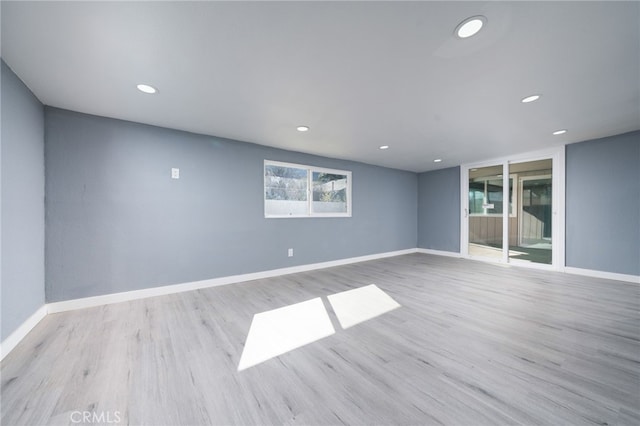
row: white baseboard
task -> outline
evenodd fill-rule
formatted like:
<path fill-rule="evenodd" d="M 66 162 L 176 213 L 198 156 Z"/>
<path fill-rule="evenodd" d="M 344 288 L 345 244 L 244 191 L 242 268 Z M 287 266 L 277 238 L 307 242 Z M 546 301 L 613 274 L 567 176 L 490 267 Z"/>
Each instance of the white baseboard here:
<path fill-rule="evenodd" d="M 640 284 L 640 276 L 635 275 L 631 275 L 616 273 L 594 270 L 572 267 L 564 267 L 564 272 L 572 274 L 613 280 L 622 281 L 638 284 Z"/>
<path fill-rule="evenodd" d="M 51 303 L 43 305 L 7 338 L 0 344 L 0 360 L 5 358 L 26 335 L 48 314 L 98 306 L 194 290 L 236 283 L 285 275 L 386 258 L 414 253 L 419 253 L 458 258 L 462 258 L 461 253 L 419 248 L 409 249 L 331 261 L 277 269 L 259 272 L 217 278 L 165 286 L 97 296 Z M 640 276 L 614 273 L 570 267 L 566 267 L 562 269 L 566 273 L 636 283 L 640 283 Z"/>
<path fill-rule="evenodd" d="M 415 253 L 416 248 L 397 251 L 317 263 L 252 273 L 216 278 L 198 281 L 164 286 L 97 296 L 50 303 L 48 307 L 48 313 L 55 313 L 128 301 L 195 290 L 236 283 L 285 275 L 321 269 L 379 259 L 383 258 Z"/>
<path fill-rule="evenodd" d="M 572 267 L 561 267 L 560 271 L 571 274 L 585 276 L 628 282 L 639 284 L 640 282 L 640 276 L 623 274 Z M 519 262 L 514 262 L 509 264 L 482 258 L 484 259 L 469 259 L 472 260 L 478 260 L 484 262 L 493 263 L 501 265 L 519 266 L 533 269 L 537 269 L 553 271 L 559 271 L 549 265 L 542 265 L 533 263 Z M 460 258 L 464 257 L 460 253 L 454 252 L 442 251 L 430 249 L 417 248 L 415 252 L 441 256 L 456 257 Z"/>
<path fill-rule="evenodd" d="M 416 252 L 425 254 L 429 254 L 441 256 L 451 257 L 462 258 L 462 255 L 458 252 L 443 251 L 431 249 L 417 248 Z"/>
<path fill-rule="evenodd" d="M 0 360 L 4 359 L 17 345 L 48 313 L 47 305 L 46 304 L 42 306 L 26 320 L 0 344 Z"/>

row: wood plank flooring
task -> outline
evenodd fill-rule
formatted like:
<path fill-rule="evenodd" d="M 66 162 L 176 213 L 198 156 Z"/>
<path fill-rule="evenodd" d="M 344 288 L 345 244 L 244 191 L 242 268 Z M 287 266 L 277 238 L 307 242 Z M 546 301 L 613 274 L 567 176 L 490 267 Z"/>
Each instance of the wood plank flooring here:
<path fill-rule="evenodd" d="M 1 363 L 1 425 L 97 424 L 118 424 L 144 425 L 504 425 L 640 425 L 640 285 L 421 254 L 411 255 L 51 315 L 45 318 Z M 337 333 L 238 373 L 237 367 L 254 314 L 304 301 L 321 296 Z M 375 283 L 402 307 L 347 329 L 341 329 L 327 300 L 329 295 Z M 84 411 L 99 416 L 90 422 L 75 422 Z"/>

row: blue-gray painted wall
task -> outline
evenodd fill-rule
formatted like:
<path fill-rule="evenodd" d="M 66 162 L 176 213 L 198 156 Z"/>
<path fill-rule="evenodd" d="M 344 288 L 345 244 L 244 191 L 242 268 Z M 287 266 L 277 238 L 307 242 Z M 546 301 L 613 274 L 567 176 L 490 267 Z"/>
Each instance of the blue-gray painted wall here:
<path fill-rule="evenodd" d="M 47 204 L 46 227 L 46 298 L 51 302 L 267 270 L 412 248 L 416 247 L 417 223 L 417 175 L 413 173 L 270 148 L 261 146 L 46 107 L 46 182 Z M 265 219 L 263 203 L 263 163 L 265 159 L 353 171 L 352 218 L 319 218 Z M 180 180 L 172 180 L 169 173 L 172 167 L 180 168 Z M 294 248 L 294 258 L 287 257 L 287 248 Z"/>
<path fill-rule="evenodd" d="M 460 167 L 453 167 L 449 168 L 418 174 L 418 247 L 421 248 L 460 253 Z"/>
<path fill-rule="evenodd" d="M 49 108 L 45 108 L 11 70 L 2 61 L 2 142 L 0 152 L 1 221 L 0 274 L 1 335 L 2 341 L 46 301 L 56 301 L 325 261 L 416 247 L 459 252 L 460 173 L 458 167 L 419 174 L 274 149 L 261 146 Z M 566 266 L 635 275 L 640 275 L 640 131 L 567 146 Z M 262 202 L 263 159 L 291 162 L 353 171 L 353 217 L 324 219 L 264 219 Z M 44 149 L 46 153 L 46 229 L 44 217 Z M 181 180 L 170 180 L 170 167 L 181 168 Z M 295 248 L 295 258 L 286 258 L 286 249 Z"/>
<path fill-rule="evenodd" d="M 0 60 L 1 74 L 1 152 L 1 214 L 2 244 L 1 271 L 1 340 L 5 339 L 44 304 L 44 275 L 45 271 L 44 244 L 44 186 L 44 117 L 43 106 L 31 92 L 4 62 Z"/>
<path fill-rule="evenodd" d="M 631 275 L 640 275 L 640 131 L 566 145 L 566 266 Z M 418 217 L 418 247 L 440 250 L 459 252 L 460 175 L 459 167 L 419 174 Z"/>
<path fill-rule="evenodd" d="M 640 276 L 640 131 L 568 145 L 566 149 L 566 266 Z"/>

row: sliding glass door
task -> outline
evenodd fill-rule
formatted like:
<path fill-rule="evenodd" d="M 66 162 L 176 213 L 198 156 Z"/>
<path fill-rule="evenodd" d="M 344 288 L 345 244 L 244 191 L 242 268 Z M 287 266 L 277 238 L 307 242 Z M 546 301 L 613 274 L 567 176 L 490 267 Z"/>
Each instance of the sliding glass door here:
<path fill-rule="evenodd" d="M 518 219 L 516 223 L 512 225 L 514 229 L 510 234 L 509 247 L 509 259 L 552 265 L 553 250 L 552 237 L 553 222 L 552 218 L 553 206 L 553 167 L 551 158 L 544 160 L 518 163 L 509 165 L 510 171 L 518 183 L 516 196 L 518 201 L 517 215 Z"/>
<path fill-rule="evenodd" d="M 463 167 L 462 172 L 463 179 L 462 244 L 462 254 L 469 257 L 508 263 L 536 265 L 551 265 L 559 269 L 564 263 L 562 232 L 564 225 L 560 218 L 564 215 L 559 213 L 564 205 L 558 192 L 564 194 L 564 187 L 560 178 L 564 177 L 564 150 L 557 153 L 532 159 L 523 159 L 517 158 Z M 554 170 L 561 164 L 561 171 Z"/>
<path fill-rule="evenodd" d="M 473 256 L 492 258 L 503 258 L 503 218 L 504 206 L 503 165 L 496 165 L 479 168 L 474 168 L 469 171 L 468 188 L 468 208 L 467 212 L 468 222 L 468 253 Z"/>

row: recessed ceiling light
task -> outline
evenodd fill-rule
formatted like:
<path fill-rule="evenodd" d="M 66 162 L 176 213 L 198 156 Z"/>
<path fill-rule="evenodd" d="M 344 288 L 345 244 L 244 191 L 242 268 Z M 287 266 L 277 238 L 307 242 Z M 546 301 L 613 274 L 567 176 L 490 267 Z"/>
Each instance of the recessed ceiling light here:
<path fill-rule="evenodd" d="M 383 145 L 378 148 L 381 150 L 385 150 L 389 149 L 389 146 L 387 145 Z"/>
<path fill-rule="evenodd" d="M 566 129 L 563 129 L 555 131 L 554 130 L 553 135 L 561 135 L 567 132 L 567 130 Z"/>
<path fill-rule="evenodd" d="M 540 95 L 532 95 L 527 97 L 526 97 L 521 100 L 522 103 L 528 103 L 533 102 L 537 100 L 542 96 Z"/>
<path fill-rule="evenodd" d="M 459 24 L 456 28 L 455 33 L 457 37 L 464 39 L 472 36 L 478 33 L 487 21 L 486 17 L 482 16 L 475 16 L 468 18 Z"/>
<path fill-rule="evenodd" d="M 155 94 L 157 91 L 157 89 L 152 86 L 145 84 L 138 84 L 137 87 L 137 89 L 145 93 L 150 94 Z"/>
<path fill-rule="evenodd" d="M 307 126 L 298 126 L 297 129 L 299 132 L 306 132 L 310 130 L 311 129 Z"/>
<path fill-rule="evenodd" d="M 436 163 L 442 162 L 442 159 L 435 159 L 433 160 L 435 164 Z"/>

